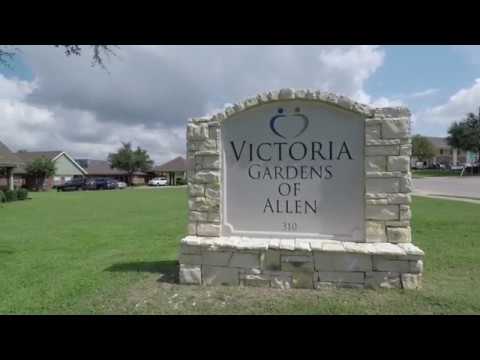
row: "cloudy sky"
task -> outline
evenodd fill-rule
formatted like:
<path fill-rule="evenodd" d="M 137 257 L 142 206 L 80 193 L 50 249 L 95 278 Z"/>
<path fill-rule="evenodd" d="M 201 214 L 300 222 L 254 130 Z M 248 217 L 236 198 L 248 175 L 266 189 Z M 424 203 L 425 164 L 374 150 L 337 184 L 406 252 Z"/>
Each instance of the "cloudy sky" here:
<path fill-rule="evenodd" d="M 82 57 L 64 57 L 61 49 L 45 46 L 20 46 L 21 52 L 12 65 L 13 70 L 0 65 L 0 140 L 14 150 L 65 150 L 75 157 L 103 159 L 120 146 L 121 142 L 130 142 L 148 150 L 158 164 L 185 153 L 185 126 L 188 118 L 212 113 L 228 104 L 247 98 L 263 91 L 285 87 L 318 89 L 336 92 L 375 106 L 407 105 L 413 112 L 413 131 L 424 135 L 445 136 L 450 123 L 461 118 L 468 112 L 477 112 L 480 105 L 480 46 L 167 46 L 156 46 L 121 46 L 117 51 L 117 56 L 107 60 L 108 73 L 99 67 L 91 67 L 91 55 L 87 50 Z"/>

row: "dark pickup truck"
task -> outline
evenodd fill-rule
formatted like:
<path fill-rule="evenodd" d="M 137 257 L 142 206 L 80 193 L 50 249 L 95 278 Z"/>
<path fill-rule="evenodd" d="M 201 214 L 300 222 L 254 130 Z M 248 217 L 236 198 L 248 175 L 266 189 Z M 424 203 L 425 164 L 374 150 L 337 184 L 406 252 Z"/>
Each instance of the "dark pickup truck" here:
<path fill-rule="evenodd" d="M 57 186 L 57 191 L 73 191 L 82 190 L 85 188 L 86 184 L 86 179 L 82 178 L 77 178 L 79 179 L 74 179 L 66 182 L 62 185 Z"/>
<path fill-rule="evenodd" d="M 118 183 L 116 180 L 107 178 L 98 178 L 94 179 L 91 179 L 87 181 L 84 187 L 84 189 L 89 190 L 108 190 L 117 189 L 118 187 Z"/>

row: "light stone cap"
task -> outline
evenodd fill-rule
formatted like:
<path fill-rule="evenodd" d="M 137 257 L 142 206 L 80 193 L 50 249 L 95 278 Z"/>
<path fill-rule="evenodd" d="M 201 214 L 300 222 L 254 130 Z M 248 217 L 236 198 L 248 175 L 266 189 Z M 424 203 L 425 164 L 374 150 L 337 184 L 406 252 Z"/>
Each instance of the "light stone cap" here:
<path fill-rule="evenodd" d="M 181 240 L 181 245 L 194 246 L 198 246 L 206 248 L 221 248 L 239 250 L 259 250 L 276 249 L 307 252 L 320 251 L 324 252 L 358 254 L 377 255 L 400 256 L 412 256 L 423 257 L 424 253 L 421 249 L 410 243 L 403 244 L 381 243 L 369 243 L 347 242 L 331 240 L 311 239 L 278 239 L 258 238 L 236 237 L 204 237 L 188 236 Z"/>
<path fill-rule="evenodd" d="M 198 124 L 209 122 L 221 123 L 226 119 L 238 113 L 263 104 L 280 101 L 291 100 L 300 100 L 317 101 L 337 107 L 342 109 L 360 114 L 368 118 L 377 117 L 383 118 L 406 117 L 410 117 L 411 114 L 408 108 L 402 107 L 378 108 L 373 108 L 365 104 L 359 103 L 344 96 L 322 91 L 309 89 L 300 89 L 284 88 L 279 90 L 275 90 L 259 94 L 254 97 L 252 97 L 228 107 L 223 111 L 213 115 L 196 118 L 191 118 L 187 121 L 191 123 Z"/>

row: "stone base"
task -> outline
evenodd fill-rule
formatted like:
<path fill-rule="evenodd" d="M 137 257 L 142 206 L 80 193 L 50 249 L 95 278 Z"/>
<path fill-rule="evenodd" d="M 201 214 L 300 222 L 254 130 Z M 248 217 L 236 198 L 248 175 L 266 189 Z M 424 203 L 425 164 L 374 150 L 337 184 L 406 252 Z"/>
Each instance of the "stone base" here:
<path fill-rule="evenodd" d="M 180 283 L 185 284 L 254 286 L 278 288 L 282 289 L 295 288 L 320 289 L 326 287 L 369 288 L 391 288 L 418 289 L 421 285 L 424 252 L 412 244 L 370 243 L 356 243 L 327 240 L 292 239 L 272 239 L 225 237 L 204 237 L 188 236 L 181 241 L 180 266 Z"/>

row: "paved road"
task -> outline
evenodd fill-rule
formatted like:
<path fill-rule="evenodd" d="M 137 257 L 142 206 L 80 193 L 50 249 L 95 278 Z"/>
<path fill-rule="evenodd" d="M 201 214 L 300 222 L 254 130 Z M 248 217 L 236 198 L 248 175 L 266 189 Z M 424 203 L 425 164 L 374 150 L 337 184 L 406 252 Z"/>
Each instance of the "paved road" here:
<path fill-rule="evenodd" d="M 478 177 L 428 177 L 416 179 L 413 179 L 413 195 L 424 195 L 458 197 L 464 197 L 476 199 L 480 199 L 480 176 Z"/>

